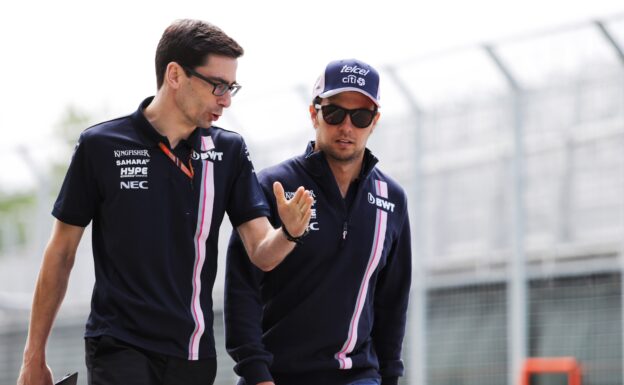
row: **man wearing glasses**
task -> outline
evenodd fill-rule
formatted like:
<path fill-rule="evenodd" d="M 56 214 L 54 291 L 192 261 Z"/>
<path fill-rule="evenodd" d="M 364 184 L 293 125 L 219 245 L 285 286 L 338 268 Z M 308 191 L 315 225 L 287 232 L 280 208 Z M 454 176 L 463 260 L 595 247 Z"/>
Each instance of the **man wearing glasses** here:
<path fill-rule="evenodd" d="M 300 185 L 305 185 L 314 199 L 308 234 L 295 240 L 299 243 L 283 263 L 270 272 L 263 272 L 251 264 L 238 234 L 232 234 L 227 258 L 225 302 L 226 342 L 229 354 L 236 360 L 235 372 L 241 377 L 239 385 L 309 385 L 396 384 L 404 369 L 401 357 L 411 275 L 410 231 L 405 192 L 395 181 L 376 167 L 377 160 L 365 146 L 379 119 L 379 75 L 372 66 L 357 60 L 331 61 L 316 83 L 309 112 L 317 139 L 309 143 L 303 154 L 260 172 L 259 179 L 266 196 L 271 196 L 272 182 L 281 180 L 288 195 Z M 275 199 L 269 199 L 272 225 L 279 226 L 278 208 Z"/>
<path fill-rule="evenodd" d="M 225 211 L 238 232 L 253 263 L 265 271 L 273 269 L 294 247 L 294 239 L 307 229 L 313 199 L 300 187 L 289 201 L 285 199 L 281 184 L 274 185 L 282 227 L 275 230 L 266 218 L 271 212 L 254 173 L 244 141 L 238 134 L 213 126 L 240 87 L 236 82 L 237 59 L 244 50 L 219 28 L 199 20 L 178 20 L 166 29 L 156 50 L 157 95 L 143 101 L 133 114 L 90 127 L 82 133 L 53 211 L 56 219 L 50 241 L 46 249 L 35 291 L 28 337 L 18 385 L 52 384 L 52 374 L 46 364 L 45 348 L 55 316 L 63 299 L 77 248 L 85 227 L 92 221 L 93 249 L 96 281 L 92 296 L 91 311 L 86 327 L 85 340 L 89 384 L 212 384 L 216 373 L 216 357 L 212 327 L 212 290 L 216 272 L 218 233 Z"/>

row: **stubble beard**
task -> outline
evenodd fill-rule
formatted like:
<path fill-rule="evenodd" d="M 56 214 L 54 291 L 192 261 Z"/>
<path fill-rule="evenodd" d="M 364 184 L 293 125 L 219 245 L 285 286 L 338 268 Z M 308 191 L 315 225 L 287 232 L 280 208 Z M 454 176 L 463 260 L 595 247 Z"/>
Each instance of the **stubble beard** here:
<path fill-rule="evenodd" d="M 338 152 L 332 150 L 330 146 L 324 147 L 320 147 L 320 150 L 324 152 L 327 156 L 328 160 L 337 162 L 343 164 L 347 164 L 359 161 L 363 155 L 363 151 L 355 151 L 350 154 L 341 154 Z"/>

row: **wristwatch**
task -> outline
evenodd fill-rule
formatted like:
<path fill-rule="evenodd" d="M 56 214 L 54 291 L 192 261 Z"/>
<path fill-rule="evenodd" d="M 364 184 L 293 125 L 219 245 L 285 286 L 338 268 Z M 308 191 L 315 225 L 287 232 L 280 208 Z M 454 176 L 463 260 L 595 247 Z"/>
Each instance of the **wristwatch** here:
<path fill-rule="evenodd" d="M 309 228 L 306 227 L 306 229 L 303 234 L 297 237 L 292 236 L 287 230 L 285 226 L 283 225 L 282 224 L 281 228 L 287 240 L 298 244 L 302 244 L 302 238 L 306 236 L 309 232 Z"/>

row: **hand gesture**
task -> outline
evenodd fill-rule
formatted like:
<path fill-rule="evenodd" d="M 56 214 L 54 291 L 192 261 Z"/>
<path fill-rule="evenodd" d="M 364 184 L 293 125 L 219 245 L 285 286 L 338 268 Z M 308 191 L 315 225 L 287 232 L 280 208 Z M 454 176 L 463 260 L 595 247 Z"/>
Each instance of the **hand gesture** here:
<path fill-rule="evenodd" d="M 302 236 L 306 232 L 311 215 L 311 207 L 314 200 L 306 190 L 301 185 L 297 190 L 292 198 L 288 200 L 286 199 L 284 189 L 280 182 L 275 181 L 273 185 L 274 194 L 276 198 L 278 211 L 282 224 L 288 233 L 294 237 Z"/>

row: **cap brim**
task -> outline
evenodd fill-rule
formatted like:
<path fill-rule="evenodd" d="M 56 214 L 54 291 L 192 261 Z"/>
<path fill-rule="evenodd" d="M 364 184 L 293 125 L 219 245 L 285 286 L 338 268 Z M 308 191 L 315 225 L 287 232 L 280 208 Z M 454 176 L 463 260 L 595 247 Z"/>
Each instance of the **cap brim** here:
<path fill-rule="evenodd" d="M 352 91 L 358 92 L 366 96 L 372 100 L 376 105 L 379 109 L 381 107 L 379 101 L 367 92 L 366 92 L 359 88 L 355 87 L 342 87 L 344 88 L 339 88 L 330 90 L 319 94 L 318 96 L 322 98 L 327 98 L 338 94 L 343 92 Z"/>

